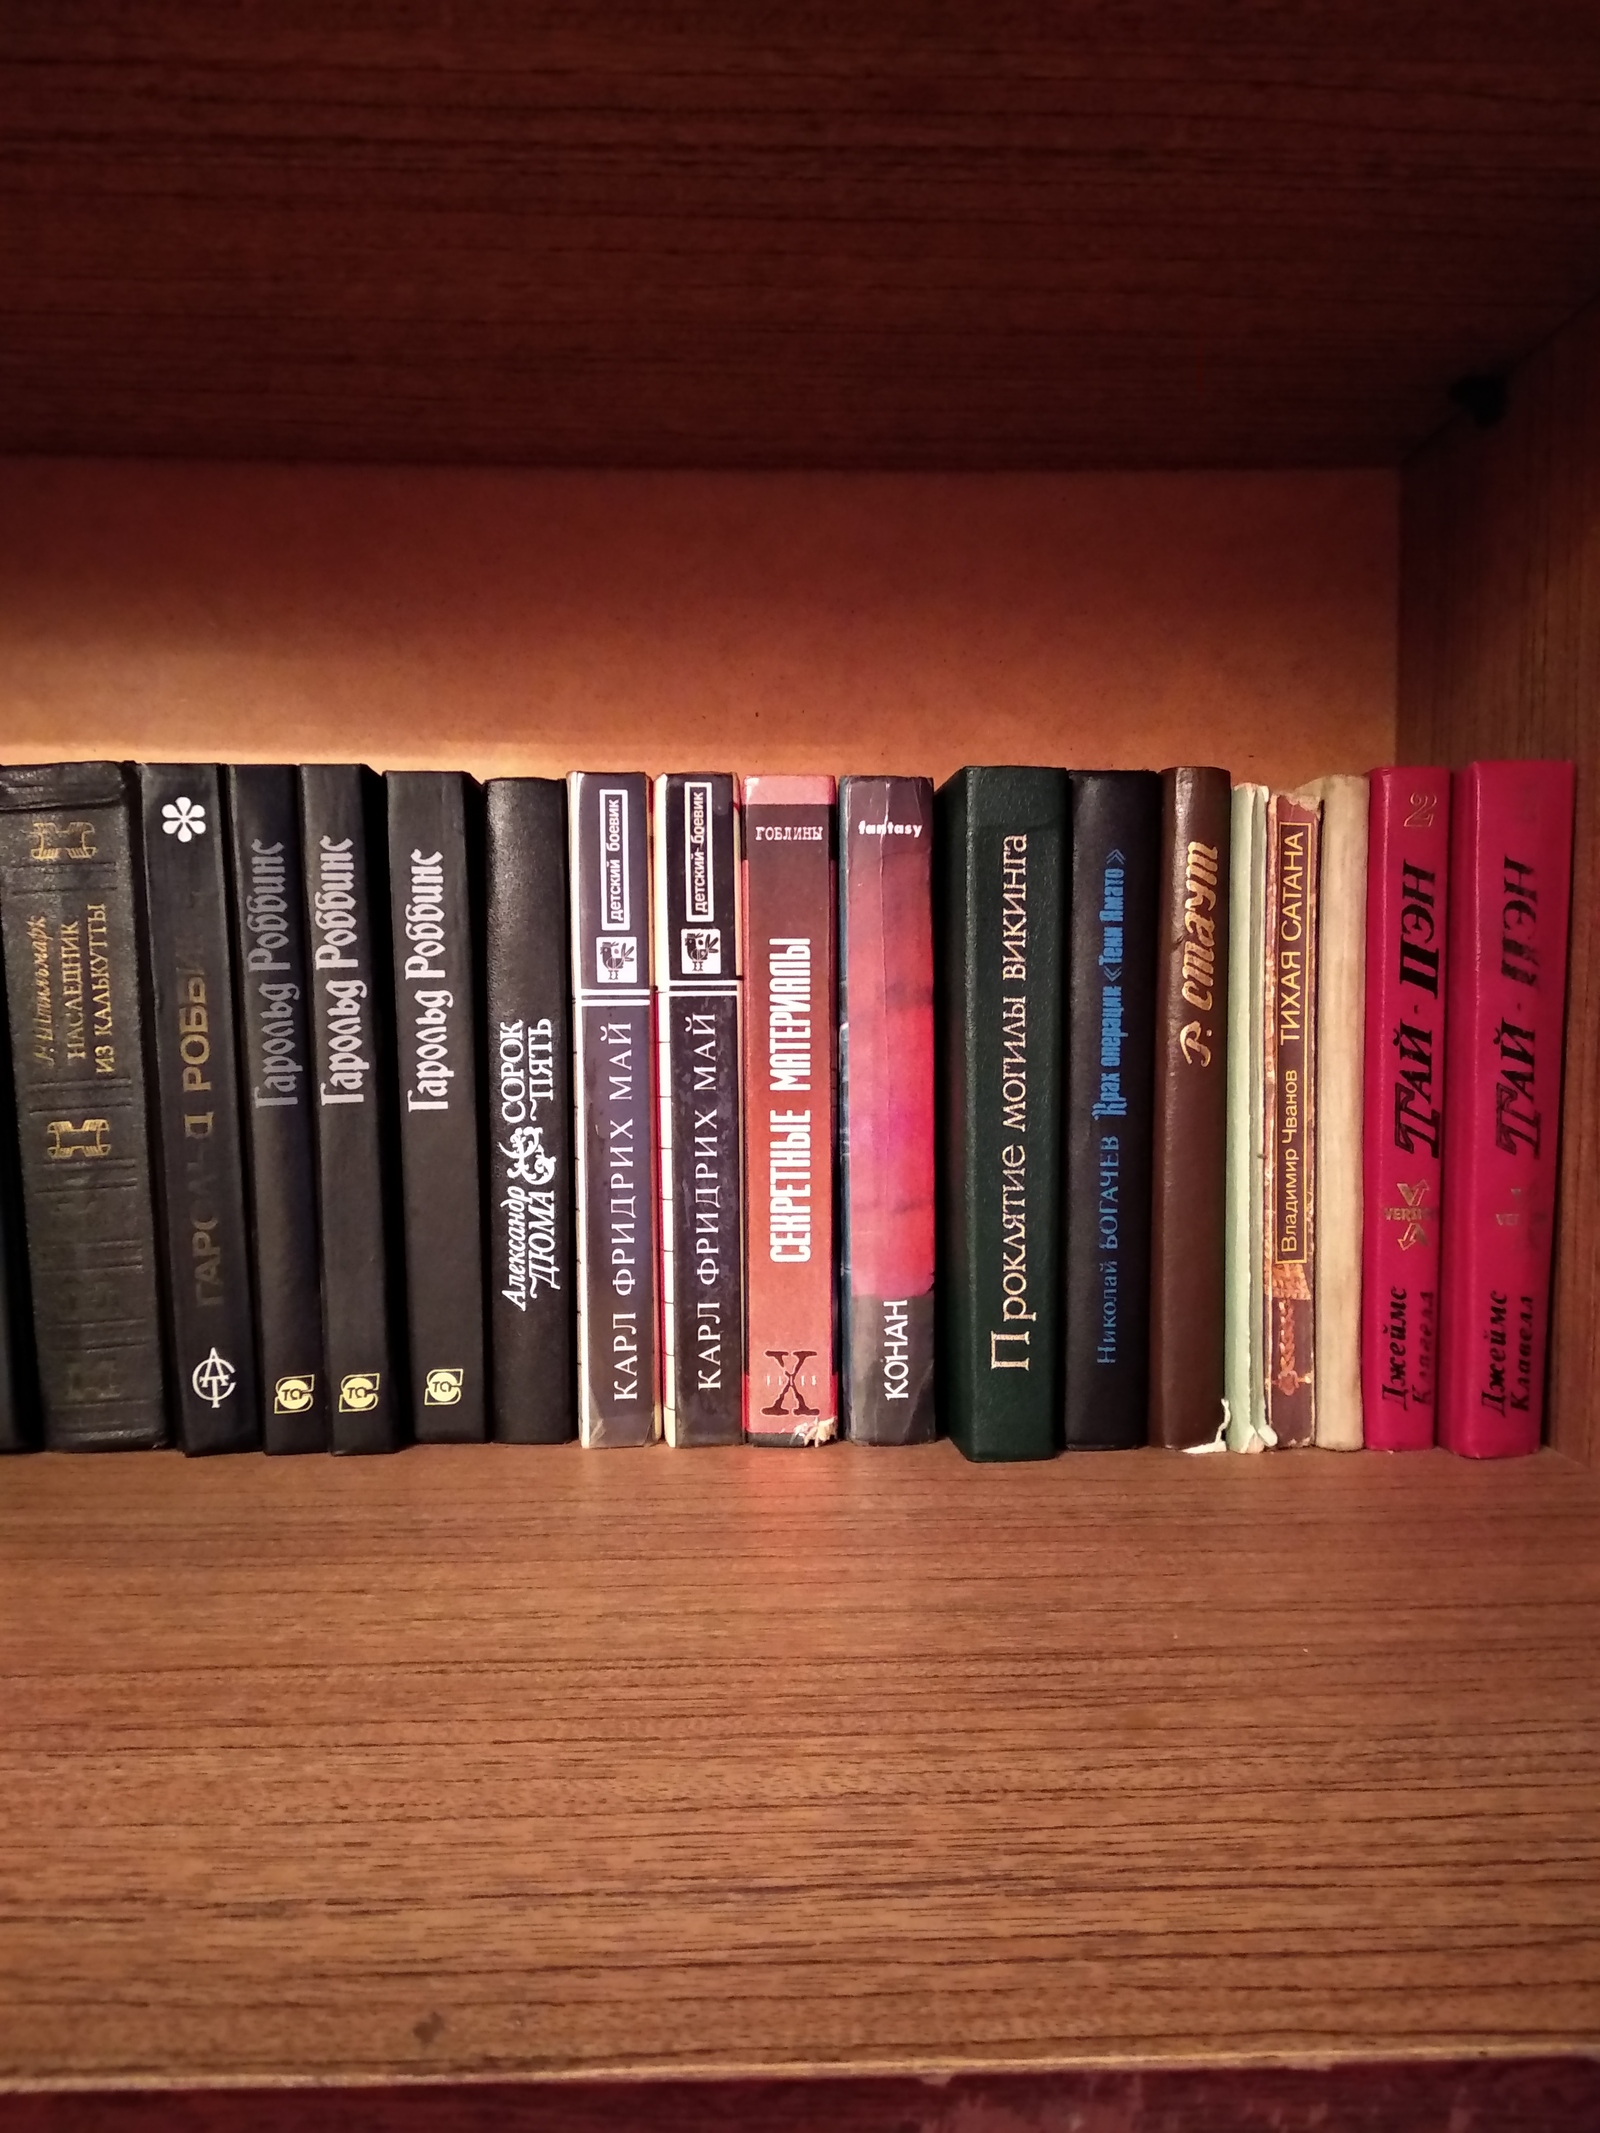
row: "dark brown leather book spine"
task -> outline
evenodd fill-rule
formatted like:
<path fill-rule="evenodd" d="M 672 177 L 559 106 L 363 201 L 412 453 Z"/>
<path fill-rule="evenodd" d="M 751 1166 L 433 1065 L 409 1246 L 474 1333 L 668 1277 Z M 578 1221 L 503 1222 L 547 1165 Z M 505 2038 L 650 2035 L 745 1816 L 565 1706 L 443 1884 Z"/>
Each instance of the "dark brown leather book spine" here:
<path fill-rule="evenodd" d="M 1226 770 L 1188 766 L 1163 773 L 1156 1012 L 1156 1068 L 1154 1097 L 1149 1441 L 1179 1450 L 1215 1443 L 1224 1424 L 1224 1308 L 1229 900 L 1231 845 L 1231 783 Z"/>

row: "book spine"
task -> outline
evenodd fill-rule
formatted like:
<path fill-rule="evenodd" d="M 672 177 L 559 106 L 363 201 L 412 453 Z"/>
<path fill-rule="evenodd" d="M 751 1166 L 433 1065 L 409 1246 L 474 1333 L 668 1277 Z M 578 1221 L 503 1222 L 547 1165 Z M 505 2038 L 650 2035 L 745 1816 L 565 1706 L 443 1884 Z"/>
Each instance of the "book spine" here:
<path fill-rule="evenodd" d="M 153 1448 L 166 1440 L 166 1414 L 146 1073 L 146 1031 L 135 914 L 135 879 L 127 782 L 119 765 L 83 764 L 0 771 L 0 894 L 23 1194 L 45 1443 L 55 1449 Z"/>
<path fill-rule="evenodd" d="M 849 777 L 839 787 L 839 1063 L 843 1421 L 850 1437 L 877 1445 L 922 1442 L 935 1436 L 934 1363 L 934 1066 L 932 881 L 933 788 L 926 779 Z"/>
<path fill-rule="evenodd" d="M 1230 1451 L 1260 1451 L 1267 1446 L 1264 1367 L 1265 1305 L 1263 1289 L 1265 1092 L 1263 975 L 1266 955 L 1266 786 L 1247 784 L 1234 788 L 1232 808 L 1228 1114 L 1226 1163 L 1225 1376 Z"/>
<path fill-rule="evenodd" d="M 231 849 L 231 894 L 236 1011 L 242 1070 L 241 1120 L 250 1213 L 264 1449 L 272 1454 L 323 1451 L 328 1447 L 328 1404 L 323 1337 L 320 1242 L 316 1198 L 315 1139 L 311 1084 L 310 989 L 296 773 L 287 766 L 233 766 L 224 774 Z"/>
<path fill-rule="evenodd" d="M 39 1391 L 32 1336 L 32 1304 L 28 1278 L 26 1239 L 16 1126 L 18 1117 L 9 1025 L 3 980 L 0 972 L 0 1453 L 34 1449 L 38 1441 Z"/>
<path fill-rule="evenodd" d="M 398 1328 L 403 1307 L 397 1149 L 392 1111 L 391 1010 L 386 832 L 379 781 L 360 767 L 316 764 L 301 770 L 302 836 L 311 960 L 323 1297 L 332 1451 L 371 1454 L 396 1449 L 405 1439 L 407 1411 Z"/>
<path fill-rule="evenodd" d="M 1149 1438 L 1169 1448 L 1193 1449 L 1217 1443 L 1224 1423 L 1226 1211 L 1226 1147 L 1231 1067 L 1229 961 L 1231 922 L 1232 795 L 1227 772 L 1216 768 L 1179 768 L 1162 774 L 1155 1020 L 1152 1195 Z"/>
<path fill-rule="evenodd" d="M 1146 1442 L 1149 1388 L 1150 1245 L 1156 919 L 1160 845 L 1161 779 L 1152 772 L 1072 772 L 1068 961 L 1069 989 L 1064 1202 L 1064 1435 L 1067 1449 L 1128 1448 Z"/>
<path fill-rule="evenodd" d="M 481 1441 L 487 1436 L 476 958 L 474 915 L 478 856 L 478 788 L 459 772 L 390 772 L 386 778 L 391 921 L 396 1003 L 396 1044 L 412 1432 L 419 1442 Z"/>
<path fill-rule="evenodd" d="M 660 1376 L 657 1238 L 657 1122 L 653 1066 L 648 780 L 640 773 L 574 774 L 568 781 L 576 1094 L 579 1407 L 581 1440 L 592 1447 L 644 1445 L 660 1435 Z"/>
<path fill-rule="evenodd" d="M 1315 1330 L 1316 1025 L 1320 808 L 1279 793 L 1268 808 L 1268 904 L 1264 1015 L 1265 1144 L 1263 1193 L 1266 1405 L 1269 1436 L 1279 1448 L 1298 1448 L 1315 1442 Z"/>
<path fill-rule="evenodd" d="M 751 1443 L 790 1445 L 828 1442 L 838 1433 L 833 1205 L 835 1124 L 834 787 L 831 777 L 751 777 L 743 783 L 743 903 L 746 952 L 746 1185 L 748 1240 L 745 1430 Z"/>
<path fill-rule="evenodd" d="M 158 1225 L 165 1256 L 164 1298 L 178 1441 L 189 1455 L 254 1449 L 261 1433 L 228 917 L 226 841 L 220 772 L 211 765 L 137 765 L 141 821 L 143 920 L 150 983 Z"/>
<path fill-rule="evenodd" d="M 1446 1447 L 1471 1457 L 1499 1457 L 1533 1452 L 1542 1436 L 1560 1108 L 1575 775 L 1570 762 L 1474 763 L 1455 775 L 1452 813 L 1443 1225 L 1443 1291 L 1439 1434 Z"/>
<path fill-rule="evenodd" d="M 1365 1005 L 1361 1358 L 1364 1443 L 1388 1451 L 1426 1448 L 1434 1443 L 1439 1314 L 1449 878 L 1450 772 L 1440 766 L 1377 770 L 1370 786 Z"/>
<path fill-rule="evenodd" d="M 567 792 L 559 779 L 493 780 L 486 788 L 486 999 L 490 1069 L 488 1166 L 490 1213 L 489 1334 L 493 1435 L 503 1441 L 556 1444 L 576 1435 L 575 1263 L 571 973 L 569 952 Z"/>
<path fill-rule="evenodd" d="M 1369 782 L 1364 775 L 1337 774 L 1320 779 L 1306 791 L 1321 806 L 1316 989 L 1315 1135 L 1316 1139 L 1314 1312 L 1316 1353 L 1315 1443 L 1330 1450 L 1359 1450 L 1363 1442 L 1360 1357 L 1363 1101 Z"/>
<path fill-rule="evenodd" d="M 949 1433 L 966 1457 L 982 1460 L 1042 1459 L 1057 1451 L 1061 1411 L 1060 1214 L 1064 969 L 1069 838 L 1067 773 L 1055 769 L 968 768 L 947 782 L 936 795 L 937 892 L 936 995 L 939 1143 L 937 1281 L 940 1389 Z"/>
<path fill-rule="evenodd" d="M 735 1443 L 741 1440 L 744 1342 L 740 1072 L 740 944 L 736 805 L 732 776 L 671 774 L 655 780 L 655 904 L 660 1127 L 663 1402 L 667 1440 L 678 1447 Z"/>

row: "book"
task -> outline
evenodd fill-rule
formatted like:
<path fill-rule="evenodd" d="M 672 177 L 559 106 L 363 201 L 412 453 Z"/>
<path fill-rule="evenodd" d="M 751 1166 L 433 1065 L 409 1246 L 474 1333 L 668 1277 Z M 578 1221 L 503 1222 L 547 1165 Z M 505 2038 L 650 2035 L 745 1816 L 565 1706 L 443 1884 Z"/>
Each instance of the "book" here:
<path fill-rule="evenodd" d="M 151 1057 L 158 1236 L 164 1251 L 163 1303 L 171 1371 L 171 1405 L 178 1443 L 188 1455 L 253 1449 L 261 1434 L 229 928 L 227 850 L 220 772 L 211 765 L 138 764 L 133 773 L 139 804 L 142 921 L 151 997 Z"/>
<path fill-rule="evenodd" d="M 0 902 L 24 1211 L 44 1442 L 51 1449 L 148 1449 L 166 1441 L 167 1420 L 147 1085 L 147 1032 L 139 951 L 129 782 L 118 763 L 72 763 L 0 769 Z"/>
<path fill-rule="evenodd" d="M 1137 771 L 1075 771 L 1069 774 L 1070 838 L 1067 969 L 1068 989 L 1064 1151 L 1064 1439 L 1067 1449 L 1129 1449 L 1146 1441 L 1148 1423 L 1151 1186 L 1157 883 L 1159 869 L 1161 792 L 1159 774 Z"/>
<path fill-rule="evenodd" d="M 1264 1136 L 1263 1191 L 1265 1331 L 1264 1356 L 1267 1420 L 1277 1448 L 1297 1448 L 1315 1442 L 1316 1059 L 1320 805 L 1275 793 L 1267 809 L 1267 943 L 1264 1000 Z"/>
<path fill-rule="evenodd" d="M 1264 1193 L 1265 1103 L 1264 977 L 1266 953 L 1267 787 L 1245 783 L 1233 789 L 1230 879 L 1230 963 L 1225 1233 L 1224 1338 L 1228 1449 L 1241 1452 L 1259 1451 L 1271 1445 L 1265 1398 Z"/>
<path fill-rule="evenodd" d="M 577 1321 L 580 1440 L 589 1447 L 642 1445 L 661 1434 L 656 1137 L 651 978 L 649 784 L 643 773 L 574 773 L 568 778 L 575 1078 L 577 1107 Z"/>
<path fill-rule="evenodd" d="M 1438 766 L 1380 769 L 1370 780 L 1366 963 L 1361 1356 L 1364 1443 L 1390 1451 L 1427 1448 L 1435 1441 L 1439 1326 L 1451 780 L 1449 770 Z"/>
<path fill-rule="evenodd" d="M 571 1439 L 577 1430 L 571 971 L 569 945 L 567 791 L 558 779 L 514 778 L 491 780 L 485 788 L 485 974 L 489 1077 L 488 1189 L 489 1215 L 488 1336 L 493 1436 L 502 1441 L 549 1444 Z"/>
<path fill-rule="evenodd" d="M 1061 1213 L 1064 986 L 1069 850 L 1067 773 L 1051 768 L 969 767 L 955 774 L 936 793 L 936 1038 L 939 1176 L 936 1287 L 940 1397 L 949 1434 L 968 1459 L 1043 1459 L 1058 1450 L 1061 1427 Z"/>
<path fill-rule="evenodd" d="M 0 1453 L 34 1449 L 38 1441 L 39 1392 L 32 1334 L 32 1301 L 29 1287 L 19 1151 L 16 1134 L 17 1110 L 4 986 L 0 981 Z"/>
<path fill-rule="evenodd" d="M 1542 1434 L 1559 1128 L 1574 804 L 1574 768 L 1568 761 L 1474 762 L 1454 777 L 1451 829 L 1442 1259 L 1443 1265 L 1439 1438 L 1450 1450 L 1476 1458 L 1526 1454 L 1538 1449 Z"/>
<path fill-rule="evenodd" d="M 833 1210 L 836 1087 L 834 780 L 826 776 L 758 776 L 742 780 L 742 904 L 747 976 L 745 1026 L 747 1266 L 745 1431 L 752 1444 L 803 1445 L 831 1441 L 838 1429 Z"/>
<path fill-rule="evenodd" d="M 390 772 L 386 779 L 390 905 L 396 1014 L 397 1101 L 405 1238 L 406 1309 L 412 1432 L 418 1442 L 475 1441 L 487 1436 L 476 945 L 475 912 L 481 851 L 478 786 L 460 772 Z"/>
<path fill-rule="evenodd" d="M 393 1112 L 392 1011 L 385 812 L 381 779 L 361 766 L 309 764 L 301 769 L 302 849 L 312 972 L 312 1019 L 317 1096 L 316 1123 L 325 1350 L 330 1401 L 330 1446 L 335 1453 L 375 1453 L 395 1449 L 406 1440 L 409 1411 L 404 1380 L 403 1283 L 399 1159 Z"/>
<path fill-rule="evenodd" d="M 732 776 L 669 774 L 654 780 L 657 1028 L 659 1053 L 663 1411 L 666 1440 L 675 1447 L 737 1443 L 742 1438 L 744 1333 L 740 1071 L 740 942 L 736 798 Z"/>
<path fill-rule="evenodd" d="M 1363 1442 L 1360 1342 L 1361 1303 L 1363 1095 L 1369 785 L 1365 775 L 1335 774 L 1313 781 L 1298 795 L 1321 810 L 1316 959 L 1315 1170 L 1315 1444 L 1327 1449 L 1358 1450 Z"/>
<path fill-rule="evenodd" d="M 1229 1081 L 1231 877 L 1233 795 L 1226 770 L 1186 766 L 1162 773 L 1156 980 L 1152 1168 L 1149 1439 L 1169 1448 L 1196 1449 L 1221 1443 L 1225 1420 L 1226 1149 Z"/>
<path fill-rule="evenodd" d="M 921 1442 L 935 1435 L 934 1322 L 935 1228 L 932 860 L 933 790 L 930 780 L 906 777 L 847 777 L 840 782 L 838 956 L 842 1419 L 849 1437 L 878 1445 Z"/>
<path fill-rule="evenodd" d="M 237 1027 L 242 1079 L 242 1133 L 252 1246 L 252 1266 L 265 1451 L 274 1454 L 324 1451 L 330 1438 L 323 1334 L 310 1019 L 310 969 L 306 936 L 297 773 L 289 766 L 231 766 L 224 771 L 225 807 L 231 843 L 230 887 Z"/>

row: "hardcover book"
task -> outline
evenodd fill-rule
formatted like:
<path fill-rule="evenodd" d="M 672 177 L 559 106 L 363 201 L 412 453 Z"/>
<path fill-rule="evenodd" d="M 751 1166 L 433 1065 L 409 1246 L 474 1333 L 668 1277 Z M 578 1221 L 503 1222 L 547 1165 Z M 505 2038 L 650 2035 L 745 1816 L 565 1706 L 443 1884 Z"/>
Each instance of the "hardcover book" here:
<path fill-rule="evenodd" d="M 1162 775 L 1155 1016 L 1155 1076 L 1153 1114 L 1149 1438 L 1169 1448 L 1196 1449 L 1220 1443 L 1224 1422 L 1226 1141 L 1228 1108 L 1230 895 L 1232 794 L 1228 774 L 1219 768 L 1170 769 Z"/>
<path fill-rule="evenodd" d="M 1265 1397 L 1266 1308 L 1264 1292 L 1265 1009 L 1267 842 L 1267 787 L 1253 783 L 1233 788 L 1232 829 L 1225 1239 L 1224 1341 L 1229 1450 L 1258 1452 L 1271 1444 Z"/>
<path fill-rule="evenodd" d="M 166 1415 L 147 1090 L 146 1031 L 135 916 L 135 884 L 128 780 L 120 764 L 76 763 L 0 769 L 0 897 L 24 1207 L 45 1444 L 52 1449 L 153 1448 L 166 1440 Z"/>
<path fill-rule="evenodd" d="M 1391 1451 L 1426 1448 L 1434 1443 L 1439 1325 L 1448 912 L 1450 907 L 1450 772 L 1440 766 L 1375 770 L 1370 781 L 1366 970 L 1361 1353 L 1364 1444 Z"/>
<path fill-rule="evenodd" d="M 577 1135 L 578 1372 L 581 1441 L 591 1447 L 647 1444 L 660 1434 L 659 1302 L 657 1248 L 657 1167 L 651 981 L 649 782 L 642 773 L 574 773 L 568 779 Z"/>
<path fill-rule="evenodd" d="M 1568 761 L 1478 762 L 1455 774 L 1452 811 L 1443 1223 L 1443 1297 L 1439 1435 L 1450 1450 L 1478 1458 L 1536 1451 L 1542 1434 L 1560 1109 L 1575 772 Z"/>
<path fill-rule="evenodd" d="M 0 1453 L 33 1449 L 37 1441 L 38 1385 L 33 1351 L 31 1298 L 27 1278 L 27 1257 L 16 1128 L 17 1113 L 4 989 L 0 984 Z"/>
<path fill-rule="evenodd" d="M 297 775 L 289 766 L 230 766 L 224 774 L 231 844 L 231 889 L 238 1046 L 242 1059 L 242 1133 L 249 1201 L 264 1449 L 273 1454 L 322 1451 L 328 1448 L 328 1404 L 324 1357 L 310 1022 L 310 972 L 306 936 Z"/>
<path fill-rule="evenodd" d="M 825 776 L 757 777 L 743 780 L 743 915 L 747 980 L 745 1027 L 746 1177 L 748 1244 L 745 1429 L 752 1444 L 800 1445 L 830 1441 L 838 1429 L 834 1270 L 833 1175 L 835 1129 L 834 781 Z"/>
<path fill-rule="evenodd" d="M 187 1454 L 254 1449 L 261 1433 L 228 916 L 228 879 L 220 772 L 213 766 L 141 764 L 133 770 L 140 804 L 143 923 L 151 990 L 158 1229 L 165 1251 L 164 1301 L 178 1442 Z"/>
<path fill-rule="evenodd" d="M 935 1231 L 932 865 L 933 787 L 926 778 L 846 777 L 839 792 L 839 1061 L 843 1421 L 850 1437 L 879 1445 L 918 1442 L 934 1437 L 934 1265 Z"/>
<path fill-rule="evenodd" d="M 1146 1442 L 1149 1389 L 1150 1245 L 1156 919 L 1162 791 L 1157 773 L 1076 771 L 1070 774 L 1069 989 L 1064 1177 L 1064 1438 L 1067 1449 L 1125 1449 Z"/>
<path fill-rule="evenodd" d="M 1061 1099 L 1064 1069 L 1063 1018 L 1069 835 L 1067 774 L 1049 768 L 966 768 L 937 791 L 936 1027 L 939 1137 L 937 1285 L 940 1395 L 950 1436 L 972 1460 L 1047 1458 L 1059 1448 L 1061 1407 L 1060 1255 Z"/>
<path fill-rule="evenodd" d="M 503 1441 L 555 1444 L 577 1434 L 571 974 L 569 951 L 567 792 L 561 779 L 518 778 L 493 780 L 486 787 L 486 996 L 489 1060 L 489 1339 L 493 1435 Z"/>
<path fill-rule="evenodd" d="M 474 919 L 479 854 L 478 787 L 460 772 L 390 772 L 386 777 L 398 1082 L 398 1111 L 405 1232 L 406 1302 L 413 1435 L 422 1442 L 475 1441 L 487 1436 L 476 953 Z"/>
<path fill-rule="evenodd" d="M 1369 786 L 1364 775 L 1337 774 L 1314 781 L 1298 796 L 1321 809 L 1316 971 L 1315 1202 L 1314 1312 L 1316 1360 L 1315 1443 L 1327 1449 L 1358 1450 L 1363 1441 L 1360 1357 L 1361 1258 L 1363 1215 L 1361 1190 L 1366 941 L 1366 904 Z"/>
<path fill-rule="evenodd" d="M 332 1451 L 376 1454 L 406 1441 L 408 1410 L 404 1382 L 402 1246 L 399 1223 L 399 1156 L 394 1125 L 390 1026 L 392 1010 L 385 820 L 381 780 L 363 767 L 314 764 L 301 770 L 302 840 L 311 964 L 323 1298 Z"/>
<path fill-rule="evenodd" d="M 1271 1435 L 1279 1448 L 1297 1448 L 1315 1442 L 1315 1354 L 1316 1034 L 1320 807 L 1278 793 L 1268 806 L 1268 897 L 1264 1016 L 1265 1145 L 1263 1191 L 1266 1408 Z"/>
<path fill-rule="evenodd" d="M 740 1082 L 740 942 L 735 782 L 726 774 L 671 774 L 655 779 L 655 913 L 660 1125 L 663 1408 L 667 1440 L 680 1446 L 738 1443 L 742 1436 L 744 1334 Z"/>

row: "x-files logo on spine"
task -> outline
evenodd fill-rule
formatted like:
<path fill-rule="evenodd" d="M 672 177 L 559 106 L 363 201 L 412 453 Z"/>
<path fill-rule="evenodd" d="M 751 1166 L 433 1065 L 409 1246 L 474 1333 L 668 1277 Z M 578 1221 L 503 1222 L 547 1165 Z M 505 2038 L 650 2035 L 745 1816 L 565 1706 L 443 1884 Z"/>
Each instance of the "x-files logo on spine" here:
<path fill-rule="evenodd" d="M 195 1368 L 191 1374 L 191 1383 L 196 1396 L 216 1410 L 233 1393 L 237 1380 L 237 1369 L 213 1346 L 207 1356 Z"/>
<path fill-rule="evenodd" d="M 774 1403 L 761 1409 L 762 1415 L 778 1417 L 792 1413 L 797 1417 L 816 1417 L 820 1410 L 807 1404 L 798 1382 L 799 1375 L 805 1363 L 815 1358 L 817 1351 L 794 1350 L 792 1366 L 789 1359 L 791 1351 L 767 1350 L 766 1356 L 776 1364 L 785 1379 Z M 786 1408 L 785 1401 L 792 1392 L 795 1403 L 793 1410 Z"/>

